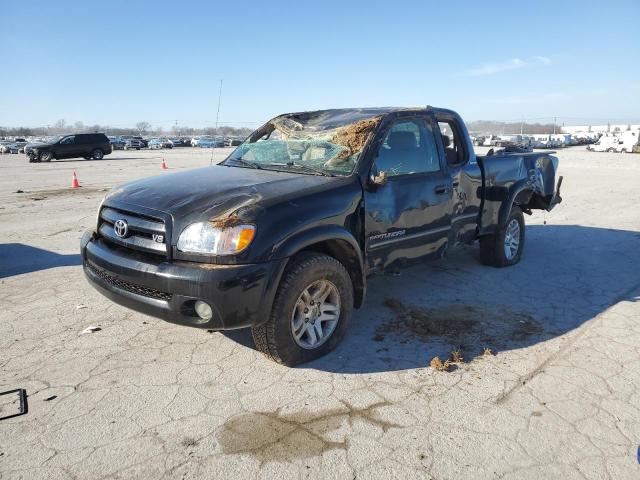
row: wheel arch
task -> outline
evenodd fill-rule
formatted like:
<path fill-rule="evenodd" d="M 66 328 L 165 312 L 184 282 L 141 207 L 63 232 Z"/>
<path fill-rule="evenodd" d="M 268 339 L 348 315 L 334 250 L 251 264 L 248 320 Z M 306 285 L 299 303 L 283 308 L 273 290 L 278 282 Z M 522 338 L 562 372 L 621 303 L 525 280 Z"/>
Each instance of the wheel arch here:
<path fill-rule="evenodd" d="M 498 220 L 498 228 L 502 227 L 508 219 L 514 205 L 517 205 L 526 208 L 532 197 L 534 192 L 529 186 L 527 181 L 523 180 L 516 183 L 511 189 L 508 196 L 502 204 L 499 211 Z"/>
<path fill-rule="evenodd" d="M 354 307 L 358 308 L 363 304 L 366 291 L 366 282 L 361 249 L 355 237 L 346 229 L 336 226 L 327 226 L 305 231 L 287 241 L 277 249 L 277 257 L 290 257 L 298 253 L 308 251 L 323 253 L 334 258 L 344 265 L 351 279 L 354 292 Z"/>

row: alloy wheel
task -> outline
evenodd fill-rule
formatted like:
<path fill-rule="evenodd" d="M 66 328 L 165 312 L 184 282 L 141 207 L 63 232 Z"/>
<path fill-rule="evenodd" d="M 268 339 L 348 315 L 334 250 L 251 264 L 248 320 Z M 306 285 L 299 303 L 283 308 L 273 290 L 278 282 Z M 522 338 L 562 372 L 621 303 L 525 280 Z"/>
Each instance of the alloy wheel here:
<path fill-rule="evenodd" d="M 331 282 L 327 280 L 318 280 L 306 287 L 302 292 L 295 303 L 291 318 L 291 331 L 296 344 L 305 349 L 315 349 L 325 343 L 331 336 L 335 330 L 340 317 L 340 297 L 337 287 Z"/>

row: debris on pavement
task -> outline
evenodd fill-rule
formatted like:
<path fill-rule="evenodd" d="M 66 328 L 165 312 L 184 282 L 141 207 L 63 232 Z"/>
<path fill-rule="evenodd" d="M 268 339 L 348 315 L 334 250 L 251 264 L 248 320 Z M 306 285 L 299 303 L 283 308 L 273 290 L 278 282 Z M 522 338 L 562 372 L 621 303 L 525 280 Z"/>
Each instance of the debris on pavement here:
<path fill-rule="evenodd" d="M 84 309 L 88 308 L 88 306 L 83 304 L 78 304 L 76 307 L 76 309 Z"/>
<path fill-rule="evenodd" d="M 460 350 L 456 349 L 452 351 L 451 357 L 450 359 L 451 363 L 464 363 L 464 359 Z"/>
<path fill-rule="evenodd" d="M 86 328 L 80 333 L 81 335 L 86 334 L 97 332 L 102 330 L 101 327 L 94 326 L 90 326 Z"/>
<path fill-rule="evenodd" d="M 429 366 L 437 371 L 446 372 L 448 372 L 452 364 L 448 359 L 444 363 L 439 357 L 435 356 L 430 362 Z"/>

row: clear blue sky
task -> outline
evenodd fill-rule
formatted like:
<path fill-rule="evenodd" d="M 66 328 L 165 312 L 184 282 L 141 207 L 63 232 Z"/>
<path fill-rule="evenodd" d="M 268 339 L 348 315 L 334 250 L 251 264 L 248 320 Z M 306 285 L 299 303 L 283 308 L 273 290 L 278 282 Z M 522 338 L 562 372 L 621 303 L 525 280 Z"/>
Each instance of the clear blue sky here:
<path fill-rule="evenodd" d="M 57 119 L 130 127 L 142 119 L 165 127 L 173 125 L 210 126 L 215 121 L 219 80 L 224 79 L 219 123 L 251 126 L 281 112 L 346 106 L 433 105 L 454 108 L 467 119 L 510 120 L 558 116 L 567 123 L 640 120 L 640 1 L 552 1 L 528 2 L 323 0 L 318 2 L 178 1 L 56 1 L 0 0 L 0 58 L 4 59 L 0 79 L 0 126 L 52 125 Z"/>

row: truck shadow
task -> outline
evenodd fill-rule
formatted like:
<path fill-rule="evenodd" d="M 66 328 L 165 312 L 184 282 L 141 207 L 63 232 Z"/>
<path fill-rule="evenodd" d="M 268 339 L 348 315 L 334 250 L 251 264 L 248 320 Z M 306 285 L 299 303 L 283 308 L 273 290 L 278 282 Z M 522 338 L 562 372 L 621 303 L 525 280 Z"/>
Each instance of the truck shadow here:
<path fill-rule="evenodd" d="M 456 249 L 445 259 L 408 268 L 397 277 L 375 277 L 370 279 L 365 305 L 354 313 L 345 338 L 336 350 L 324 357 L 299 367 L 342 373 L 368 373 L 423 368 L 436 356 L 444 361 L 457 349 L 467 362 L 489 349 L 492 353 L 528 347 L 562 335 L 575 329 L 627 296 L 640 282 L 640 233 L 629 231 L 571 225 L 529 225 L 526 230 L 526 249 L 522 261 L 512 268 L 498 269 L 479 264 L 477 246 Z"/>
<path fill-rule="evenodd" d="M 0 244 L 0 278 L 4 278 L 8 277 L 57 267 L 81 265 L 82 262 L 80 254 L 60 254 L 28 245 L 17 243 L 8 243 L 4 244 Z"/>

